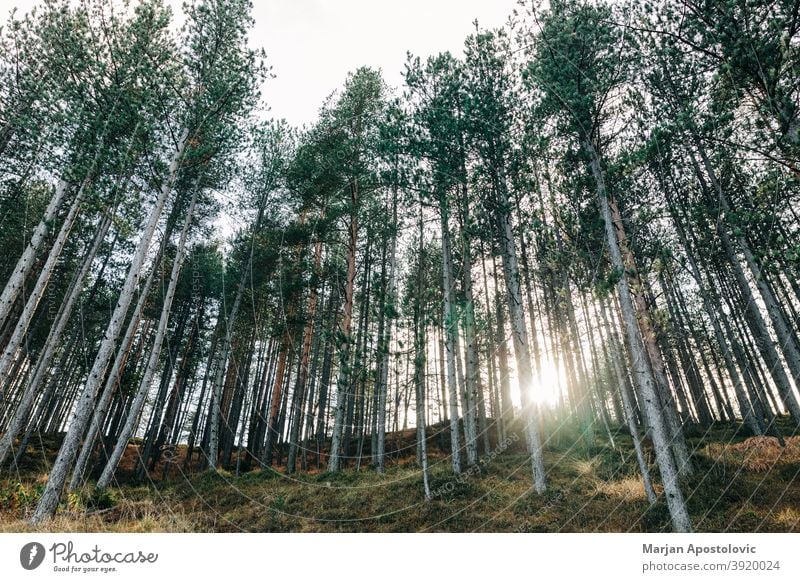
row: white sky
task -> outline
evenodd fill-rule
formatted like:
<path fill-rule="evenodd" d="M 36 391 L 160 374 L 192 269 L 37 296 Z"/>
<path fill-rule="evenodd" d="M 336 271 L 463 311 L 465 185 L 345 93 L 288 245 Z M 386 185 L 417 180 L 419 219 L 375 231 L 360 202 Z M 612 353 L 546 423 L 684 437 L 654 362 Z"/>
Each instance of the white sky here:
<path fill-rule="evenodd" d="M 252 36 L 253 45 L 264 47 L 276 78 L 268 82 L 263 89 L 264 99 L 271 108 L 270 116 L 287 119 L 293 126 L 313 122 L 324 98 L 342 85 L 348 72 L 365 65 L 381 69 L 388 84 L 395 87 L 402 86 L 402 72 L 408 51 L 423 58 L 448 49 L 458 56 L 462 51 L 464 38 L 473 30 L 472 21 L 477 18 L 482 27 L 498 27 L 504 23 L 516 4 L 515 0 L 253 0 L 255 24 Z M 21 13 L 27 12 L 39 0 L 1 0 L 0 5 L 0 23 L 4 22 L 9 11 L 16 6 Z M 179 15 L 181 0 L 166 0 Z"/>
<path fill-rule="evenodd" d="M 285 0 L 255 1 L 256 34 L 253 40 L 262 40 L 277 78 L 265 85 L 264 95 L 275 117 L 285 117 L 292 125 L 313 121 L 323 99 L 332 91 L 342 85 L 347 73 L 364 64 L 382 69 L 386 82 L 399 88 L 407 51 L 423 57 L 447 50 L 460 55 L 464 39 L 472 29 L 472 21 L 477 17 L 482 26 L 495 27 L 503 24 L 516 4 L 516 0 Z"/>

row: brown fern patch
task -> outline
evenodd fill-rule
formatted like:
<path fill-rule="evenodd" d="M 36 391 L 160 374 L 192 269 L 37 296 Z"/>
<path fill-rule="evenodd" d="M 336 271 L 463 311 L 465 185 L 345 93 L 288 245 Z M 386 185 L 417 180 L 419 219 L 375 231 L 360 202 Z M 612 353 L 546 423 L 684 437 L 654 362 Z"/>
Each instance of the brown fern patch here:
<path fill-rule="evenodd" d="M 781 446 L 777 438 L 768 436 L 758 436 L 749 438 L 735 444 L 727 444 L 713 443 L 705 447 L 706 454 L 717 462 L 739 466 L 746 471 L 755 472 L 766 472 L 778 466 L 800 462 L 800 437 L 786 437 L 786 447 Z"/>

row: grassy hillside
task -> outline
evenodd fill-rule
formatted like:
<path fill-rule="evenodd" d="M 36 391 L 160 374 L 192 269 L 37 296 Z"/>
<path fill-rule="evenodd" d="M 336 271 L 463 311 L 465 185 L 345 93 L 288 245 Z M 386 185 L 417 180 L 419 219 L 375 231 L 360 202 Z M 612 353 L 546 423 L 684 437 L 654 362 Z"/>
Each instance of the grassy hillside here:
<path fill-rule="evenodd" d="M 446 428 L 430 438 L 432 502 L 424 501 L 421 473 L 415 463 L 412 431 L 388 437 L 395 447 L 392 464 L 382 476 L 365 465 L 358 472 L 352 467 L 336 475 L 313 469 L 292 477 L 270 470 L 256 470 L 236 476 L 234 471 L 183 473 L 180 463 L 174 464 L 164 481 L 159 467 L 144 482 L 134 483 L 125 468 L 120 472 L 121 486 L 99 495 L 88 485 L 80 492 L 68 496 L 55 521 L 44 529 L 51 531 L 237 531 L 372 532 L 447 531 L 462 532 L 669 531 L 669 516 L 663 502 L 649 508 L 638 473 L 630 439 L 622 430 L 616 435 L 614 448 L 607 438 L 599 438 L 591 451 L 551 441 L 545 455 L 550 490 L 542 497 L 531 492 L 530 466 L 519 439 L 508 446 L 491 442 L 494 457 L 460 480 L 452 474 L 446 454 Z M 800 531 L 800 437 L 790 437 L 784 449 L 772 438 L 749 438 L 729 425 L 716 425 L 709 434 L 690 434 L 698 474 L 682 483 L 692 518 L 697 531 Z M 55 452 L 55 442 L 42 442 L 38 456 L 29 457 L 13 476 L 5 472 L 0 480 L 0 531 L 32 531 L 25 519 L 33 509 L 46 476 L 46 458 Z M 131 445 L 126 463 L 130 467 L 138 451 Z"/>

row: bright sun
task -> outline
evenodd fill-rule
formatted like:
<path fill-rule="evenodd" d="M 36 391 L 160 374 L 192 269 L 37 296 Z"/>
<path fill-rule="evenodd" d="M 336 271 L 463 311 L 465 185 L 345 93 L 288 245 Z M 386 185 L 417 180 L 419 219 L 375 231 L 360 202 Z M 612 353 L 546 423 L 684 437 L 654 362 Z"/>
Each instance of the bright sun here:
<path fill-rule="evenodd" d="M 559 368 L 552 362 L 548 360 L 543 360 L 539 372 L 538 377 L 535 373 L 533 385 L 529 389 L 529 394 L 533 401 L 540 406 L 550 407 L 554 407 L 558 404 L 559 398 L 559 388 L 561 372 Z M 512 384 L 512 397 L 516 403 L 521 403 L 521 398 L 520 385 L 516 379 Z"/>

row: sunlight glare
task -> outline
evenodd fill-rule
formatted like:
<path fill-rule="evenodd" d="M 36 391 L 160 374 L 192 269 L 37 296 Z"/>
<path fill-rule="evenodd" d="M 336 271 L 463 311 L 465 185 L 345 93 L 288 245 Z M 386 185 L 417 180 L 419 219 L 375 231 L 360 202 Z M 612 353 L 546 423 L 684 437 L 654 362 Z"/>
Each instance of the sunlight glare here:
<path fill-rule="evenodd" d="M 548 360 L 542 360 L 538 376 L 534 371 L 534 379 L 533 384 L 529 391 L 532 401 L 540 407 L 553 408 L 557 406 L 560 397 L 559 390 L 561 371 L 554 363 Z M 521 397 L 520 386 L 516 378 L 512 384 L 512 397 L 516 403 L 521 403 Z"/>

